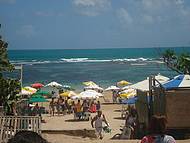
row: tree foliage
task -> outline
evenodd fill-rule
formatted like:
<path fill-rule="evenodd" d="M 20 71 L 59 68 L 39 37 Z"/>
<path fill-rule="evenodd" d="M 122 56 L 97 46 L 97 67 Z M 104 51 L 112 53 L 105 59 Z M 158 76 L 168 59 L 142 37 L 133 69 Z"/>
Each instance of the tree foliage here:
<path fill-rule="evenodd" d="M 182 53 L 178 55 L 172 50 L 170 49 L 168 49 L 162 54 L 164 61 L 168 67 L 177 72 L 183 74 L 189 74 L 190 72 L 190 54 L 188 53 Z"/>
<path fill-rule="evenodd" d="M 4 108 L 6 113 L 9 114 L 10 114 L 11 110 L 11 104 L 17 100 L 17 95 L 20 91 L 20 84 L 19 80 L 15 79 L 8 78 L 3 76 L 3 72 L 12 72 L 14 70 L 14 66 L 9 62 L 7 51 L 8 45 L 8 43 L 3 40 L 1 36 L 0 37 L 0 104 L 3 105 Z"/>

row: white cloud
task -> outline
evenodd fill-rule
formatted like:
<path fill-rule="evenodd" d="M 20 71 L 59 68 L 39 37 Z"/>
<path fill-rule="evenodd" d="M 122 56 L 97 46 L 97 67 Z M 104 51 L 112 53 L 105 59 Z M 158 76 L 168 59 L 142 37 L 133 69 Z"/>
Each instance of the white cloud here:
<path fill-rule="evenodd" d="M 35 11 L 35 15 L 39 16 L 46 17 L 54 16 L 54 13 L 50 12 L 37 11 L 36 13 Z"/>
<path fill-rule="evenodd" d="M 121 8 L 117 11 L 117 15 L 119 19 L 122 24 L 128 26 L 128 25 L 133 23 L 133 19 L 126 9 L 122 8 Z"/>
<path fill-rule="evenodd" d="M 145 24 L 153 24 L 154 22 L 154 20 L 152 16 L 150 15 L 143 15 L 143 20 Z"/>
<path fill-rule="evenodd" d="M 180 4 L 178 5 L 184 4 L 184 0 L 176 0 L 176 4 Z"/>
<path fill-rule="evenodd" d="M 35 35 L 36 35 L 37 31 L 36 31 L 34 26 L 32 25 L 22 25 L 24 26 L 20 27 L 20 29 L 16 31 L 17 34 L 21 36 L 23 36 L 29 38 Z"/>
<path fill-rule="evenodd" d="M 73 4 L 74 6 L 80 14 L 88 16 L 96 16 L 106 11 L 111 7 L 111 3 L 110 0 L 73 0 Z"/>
<path fill-rule="evenodd" d="M 5 3 L 12 4 L 16 2 L 16 0 L 0 0 L 0 3 Z"/>
<path fill-rule="evenodd" d="M 163 22 L 166 21 L 168 22 L 172 20 L 173 19 L 177 19 L 179 20 L 184 18 L 184 15 L 187 19 L 188 14 L 189 16 L 190 10 L 185 8 L 185 0 L 142 0 L 142 13 L 145 13 L 143 14 L 151 16 L 155 19 L 154 20 L 162 21 L 160 20 L 161 18 Z"/>

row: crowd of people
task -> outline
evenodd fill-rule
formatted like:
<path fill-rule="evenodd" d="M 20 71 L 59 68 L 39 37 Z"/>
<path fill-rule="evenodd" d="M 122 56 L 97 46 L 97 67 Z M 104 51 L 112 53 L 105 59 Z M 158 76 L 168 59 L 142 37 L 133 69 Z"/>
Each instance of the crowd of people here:
<path fill-rule="evenodd" d="M 75 120 L 76 118 L 81 119 L 84 114 L 88 112 L 91 113 L 95 113 L 102 108 L 101 107 L 100 101 L 90 100 L 78 100 L 77 102 L 73 100 L 69 99 L 71 98 L 69 97 L 65 99 L 61 97 L 60 97 L 56 99 L 54 98 L 52 98 L 49 104 L 49 112 L 51 116 L 54 116 L 56 113 L 58 116 L 62 114 L 63 115 L 69 114 L 73 113 L 74 115 Z"/>

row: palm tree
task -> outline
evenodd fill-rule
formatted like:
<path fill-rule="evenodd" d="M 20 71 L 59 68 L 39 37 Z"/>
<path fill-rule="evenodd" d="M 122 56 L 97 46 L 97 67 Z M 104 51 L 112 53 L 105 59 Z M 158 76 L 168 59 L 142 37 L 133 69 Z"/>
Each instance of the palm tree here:
<path fill-rule="evenodd" d="M 3 76 L 3 72 L 11 72 L 14 68 L 14 67 L 9 61 L 7 51 L 8 43 L 3 40 L 1 36 L 0 37 L 0 105 L 3 105 L 5 112 L 9 114 L 11 111 L 11 106 L 12 102 L 16 101 L 17 100 L 17 96 L 16 96 L 20 91 L 20 82 L 17 80 L 8 78 Z"/>
<path fill-rule="evenodd" d="M 183 72 L 185 74 L 189 74 L 190 72 L 190 55 L 188 53 L 184 53 L 180 55 L 177 60 L 177 68 Z"/>
<path fill-rule="evenodd" d="M 167 66 L 168 67 L 173 70 L 181 74 L 189 74 L 190 72 L 190 54 L 188 53 L 183 53 L 177 56 L 173 50 L 169 49 L 168 49 L 162 54 L 164 62 Z"/>

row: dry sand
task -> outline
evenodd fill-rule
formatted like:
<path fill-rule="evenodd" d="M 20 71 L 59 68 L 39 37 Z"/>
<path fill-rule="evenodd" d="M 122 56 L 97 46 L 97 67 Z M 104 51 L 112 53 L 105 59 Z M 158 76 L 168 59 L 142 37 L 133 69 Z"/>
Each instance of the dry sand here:
<path fill-rule="evenodd" d="M 121 112 L 118 111 L 121 110 L 121 105 L 115 104 L 108 104 L 110 100 L 111 102 L 111 97 L 110 93 L 106 93 L 105 96 L 105 100 L 104 99 L 100 99 L 101 103 L 105 103 L 106 100 L 106 104 L 102 104 L 102 110 L 106 117 L 109 123 L 112 130 L 112 132 L 110 133 L 106 133 L 104 134 L 104 138 L 102 140 L 98 139 L 95 138 L 94 130 L 91 126 L 90 121 L 74 121 L 73 118 L 73 114 L 67 115 L 63 115 L 51 117 L 48 115 L 44 115 L 43 117 L 46 121 L 48 123 L 43 123 L 42 126 L 42 130 L 44 138 L 46 138 L 49 142 L 54 143 L 87 143 L 91 142 L 94 143 L 99 142 L 112 143 L 117 142 L 121 143 L 125 142 L 132 143 L 137 143 L 140 141 L 138 140 L 115 140 L 111 139 L 114 135 L 120 133 L 120 126 L 124 125 L 124 120 L 121 119 Z M 185 140 L 181 141 L 177 141 L 177 142 L 182 143 L 190 143 L 190 140 Z M 91 114 L 92 117 L 96 116 L 94 115 L 96 114 Z"/>

